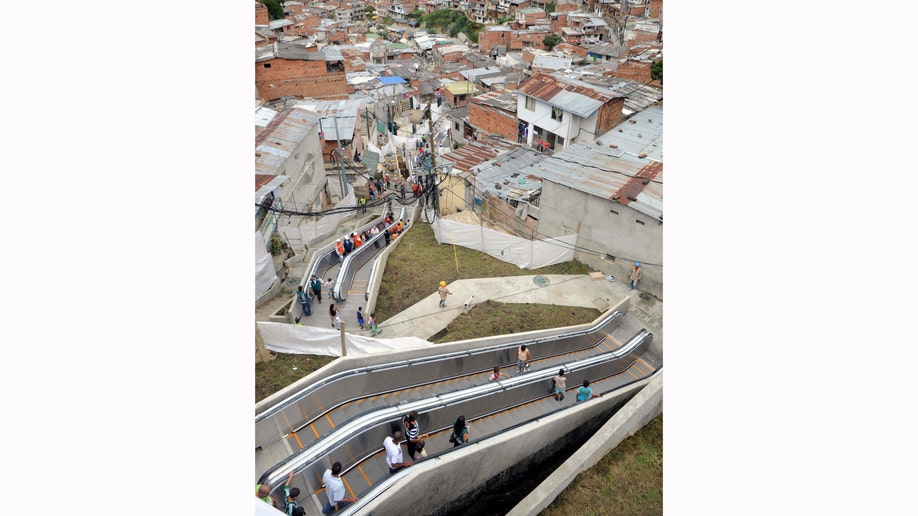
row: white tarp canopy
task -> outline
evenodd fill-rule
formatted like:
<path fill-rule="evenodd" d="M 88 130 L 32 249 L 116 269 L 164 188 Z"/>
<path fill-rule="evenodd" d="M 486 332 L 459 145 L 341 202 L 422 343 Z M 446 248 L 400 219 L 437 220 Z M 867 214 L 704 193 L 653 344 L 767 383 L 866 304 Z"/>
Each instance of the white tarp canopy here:
<path fill-rule="evenodd" d="M 454 244 L 483 252 L 502 261 L 514 264 L 523 269 L 533 269 L 574 260 L 574 246 L 578 235 L 574 234 L 540 241 L 533 241 L 477 225 L 471 225 L 456 221 L 439 218 L 431 225 L 439 244 Z"/>
<path fill-rule="evenodd" d="M 269 290 L 277 279 L 276 272 L 271 254 L 267 250 L 265 246 L 264 238 L 261 232 L 255 231 L 255 272 L 256 270 L 255 283 L 256 288 L 255 297 L 259 297 Z"/>
<path fill-rule="evenodd" d="M 277 353 L 310 354 L 341 357 L 341 338 L 338 330 L 281 323 L 258 321 L 257 327 L 267 349 Z M 346 333 L 346 347 L 348 356 L 432 346 L 428 341 L 415 337 L 405 337 L 386 339 L 367 337 Z M 314 313 L 313 317 L 325 317 L 318 313 Z"/>

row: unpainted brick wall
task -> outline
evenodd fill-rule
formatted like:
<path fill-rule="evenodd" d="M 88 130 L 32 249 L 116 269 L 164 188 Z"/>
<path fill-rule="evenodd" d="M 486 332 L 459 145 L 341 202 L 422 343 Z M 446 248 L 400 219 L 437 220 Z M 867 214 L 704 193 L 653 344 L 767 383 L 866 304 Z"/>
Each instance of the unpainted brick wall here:
<path fill-rule="evenodd" d="M 481 131 L 492 134 L 498 134 L 510 141 L 517 141 L 518 120 L 515 113 L 508 113 L 491 106 L 481 105 L 471 101 L 469 115 L 469 123 L 475 128 Z"/>
<path fill-rule="evenodd" d="M 624 105 L 624 98 L 616 98 L 606 103 L 600 107 L 599 114 L 597 121 L 597 134 L 605 133 L 617 125 L 621 122 L 622 109 Z"/>
<path fill-rule="evenodd" d="M 312 97 L 320 99 L 346 99 L 349 92 L 345 72 L 327 73 L 324 61 L 316 61 L 277 59 L 255 63 L 256 87 L 259 97 L 269 100 L 274 100 L 284 96 L 293 96 Z M 269 68 L 265 68 L 264 64 L 270 64 Z"/>

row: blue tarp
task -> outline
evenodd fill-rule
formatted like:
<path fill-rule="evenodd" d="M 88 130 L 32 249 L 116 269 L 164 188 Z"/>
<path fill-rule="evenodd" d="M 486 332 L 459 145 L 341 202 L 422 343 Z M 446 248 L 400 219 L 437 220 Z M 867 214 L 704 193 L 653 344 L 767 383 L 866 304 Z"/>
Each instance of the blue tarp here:
<path fill-rule="evenodd" d="M 401 84 L 408 83 L 402 77 L 396 76 L 380 76 L 376 78 L 384 85 Z"/>

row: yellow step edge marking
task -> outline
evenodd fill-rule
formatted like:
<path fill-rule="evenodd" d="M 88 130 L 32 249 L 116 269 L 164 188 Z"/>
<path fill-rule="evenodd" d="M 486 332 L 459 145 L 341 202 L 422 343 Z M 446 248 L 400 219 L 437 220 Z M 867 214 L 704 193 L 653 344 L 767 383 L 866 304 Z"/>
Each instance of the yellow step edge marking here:
<path fill-rule="evenodd" d="M 287 417 L 285 412 L 281 412 L 282 415 L 284 420 L 288 426 L 290 430 L 290 432 L 293 432 L 294 430 L 288 418 Z"/>
<path fill-rule="evenodd" d="M 344 476 L 339 477 L 341 478 L 341 479 L 344 483 L 347 489 L 351 496 L 354 496 L 354 494 L 347 480 Z"/>
<path fill-rule="evenodd" d="M 365 472 L 363 470 L 361 465 L 358 465 L 358 469 L 369 486 L 372 486 L 373 484 L 369 479 Z"/>
<path fill-rule="evenodd" d="M 633 368 L 643 376 L 646 376 L 646 374 L 643 370 L 637 363 L 638 362 L 633 362 L 632 365 Z"/>
<path fill-rule="evenodd" d="M 300 449 L 304 448 L 304 446 L 299 438 L 297 433 L 294 433 L 292 434 L 298 445 Z"/>
<path fill-rule="evenodd" d="M 313 430 L 314 434 L 317 439 L 319 438 L 319 434 L 315 428 L 313 424 L 309 424 L 310 428 Z"/>
<path fill-rule="evenodd" d="M 618 342 L 613 338 L 609 334 L 603 333 L 607 339 L 614 343 L 618 347 L 622 347 L 622 344 Z"/>
<path fill-rule="evenodd" d="M 628 369 L 628 373 L 632 375 L 634 379 L 638 379 L 639 377 L 634 374 L 630 369 Z"/>
<path fill-rule="evenodd" d="M 652 371 L 654 369 L 642 359 L 639 357 L 635 359 L 638 361 L 648 369 L 648 371 Z"/>
<path fill-rule="evenodd" d="M 324 415 L 331 426 L 332 430 L 333 428 L 334 430 L 335 426 L 330 418 L 328 414 Z"/>
<path fill-rule="evenodd" d="M 603 345 L 609 349 L 609 350 L 614 352 L 616 350 L 610 346 L 604 339 L 602 342 Z"/>

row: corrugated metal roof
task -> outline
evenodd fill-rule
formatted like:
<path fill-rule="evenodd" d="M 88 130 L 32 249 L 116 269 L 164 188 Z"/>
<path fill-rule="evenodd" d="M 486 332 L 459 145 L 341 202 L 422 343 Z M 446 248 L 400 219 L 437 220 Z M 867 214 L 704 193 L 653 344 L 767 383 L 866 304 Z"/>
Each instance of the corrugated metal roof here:
<path fill-rule="evenodd" d="M 611 144 L 617 145 L 617 149 L 635 155 L 646 153 L 648 158 L 657 161 L 663 162 L 663 105 L 657 104 L 651 106 L 597 138 L 601 146 L 607 147 Z"/>
<path fill-rule="evenodd" d="M 454 151 L 442 156 L 443 163 L 448 162 L 453 163 L 453 171 L 457 173 L 468 172 L 475 166 L 485 162 L 494 158 L 501 153 L 514 147 L 499 140 L 486 139 L 488 140 L 474 141 Z M 438 164 L 442 162 L 438 158 Z"/>
<path fill-rule="evenodd" d="M 468 81 L 456 81 L 445 87 L 451 94 L 455 95 L 474 94 L 478 92 L 478 90 L 475 85 Z"/>
<path fill-rule="evenodd" d="M 474 182 L 475 189 L 505 199 L 530 201 L 541 189 L 542 185 L 541 180 L 536 177 L 520 173 L 520 170 L 540 162 L 546 159 L 545 155 L 526 148 L 514 148 L 514 149 L 478 166 L 473 168 L 473 177 L 469 179 Z"/>
<path fill-rule="evenodd" d="M 582 117 L 588 117 L 607 101 L 621 96 L 611 92 L 601 91 L 581 81 L 566 80 L 552 74 L 539 73 L 532 76 L 522 83 L 517 89 L 520 92 L 538 99 L 549 104 Z"/>
<path fill-rule="evenodd" d="M 532 64 L 533 69 L 534 67 L 548 68 L 554 70 L 563 70 L 571 68 L 572 64 L 572 61 L 570 57 L 563 57 L 547 55 L 540 55 L 536 54 Z"/>
<path fill-rule="evenodd" d="M 325 141 L 339 141 L 335 126 L 337 123 L 337 129 L 341 135 L 341 140 L 352 140 L 359 117 L 358 112 L 361 104 L 360 100 L 346 100 L 324 101 L 308 100 L 296 103 L 295 108 L 317 113 L 323 117 L 319 121 L 320 130 L 324 133 Z"/>
<path fill-rule="evenodd" d="M 278 111 L 262 106 L 255 109 L 255 127 L 266 127 L 270 122 L 277 114 Z"/>
<path fill-rule="evenodd" d="M 317 125 L 319 115 L 300 109 L 291 109 L 283 112 L 274 119 L 267 128 L 257 135 L 255 141 L 256 145 L 255 170 L 257 174 L 265 174 L 278 175 L 278 169 L 296 147 Z"/>
<path fill-rule="evenodd" d="M 662 219 L 662 184 L 653 181 L 662 181 L 662 163 L 648 158 L 640 158 L 628 152 L 592 142 L 585 144 L 574 144 L 562 150 L 556 151 L 552 156 L 537 164 L 518 170 L 521 175 L 531 175 L 599 197 L 613 200 L 653 217 Z"/>

